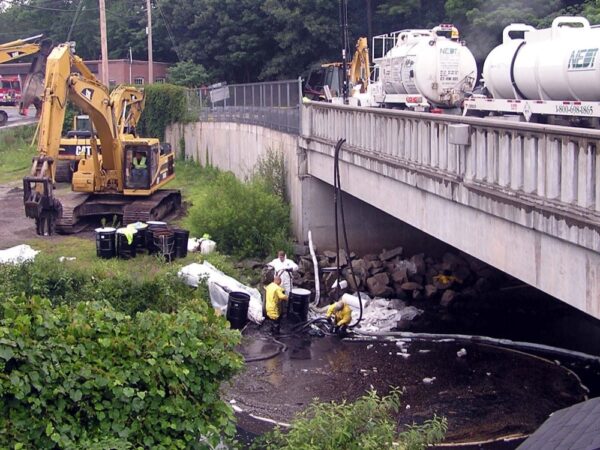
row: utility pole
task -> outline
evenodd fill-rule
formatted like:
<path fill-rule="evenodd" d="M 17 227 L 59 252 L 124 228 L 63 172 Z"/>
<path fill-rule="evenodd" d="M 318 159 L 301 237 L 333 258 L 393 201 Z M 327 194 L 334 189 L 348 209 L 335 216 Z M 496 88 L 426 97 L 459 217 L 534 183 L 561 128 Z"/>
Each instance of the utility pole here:
<path fill-rule="evenodd" d="M 348 76 L 348 19 L 347 0 L 339 0 L 340 18 L 340 23 L 342 47 L 342 61 L 343 84 L 342 89 L 343 103 L 348 104 L 349 89 Z"/>
<path fill-rule="evenodd" d="M 151 0 L 147 0 L 147 24 L 148 46 L 148 84 L 152 84 L 154 82 L 153 69 L 153 60 L 152 37 L 152 29 L 151 6 Z"/>
<path fill-rule="evenodd" d="M 108 59 L 107 45 L 106 24 L 105 4 L 105 0 L 99 0 L 100 20 L 101 47 L 101 58 L 102 78 L 102 82 L 105 86 L 109 86 Z"/>
<path fill-rule="evenodd" d="M 370 49 L 372 45 L 373 30 L 372 32 L 372 1 L 370 0 L 366 0 L 366 4 L 367 14 L 366 13 L 367 19 L 368 41 L 368 45 Z"/>

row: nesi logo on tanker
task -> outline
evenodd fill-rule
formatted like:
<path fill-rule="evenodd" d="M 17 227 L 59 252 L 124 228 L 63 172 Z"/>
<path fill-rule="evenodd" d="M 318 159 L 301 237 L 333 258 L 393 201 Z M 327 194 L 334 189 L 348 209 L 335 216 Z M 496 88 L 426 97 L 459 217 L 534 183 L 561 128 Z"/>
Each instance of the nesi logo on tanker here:
<path fill-rule="evenodd" d="M 598 52 L 598 48 L 591 48 L 589 49 L 573 50 L 570 56 L 568 65 L 568 69 L 586 69 L 590 68 L 594 66 L 595 59 Z"/>

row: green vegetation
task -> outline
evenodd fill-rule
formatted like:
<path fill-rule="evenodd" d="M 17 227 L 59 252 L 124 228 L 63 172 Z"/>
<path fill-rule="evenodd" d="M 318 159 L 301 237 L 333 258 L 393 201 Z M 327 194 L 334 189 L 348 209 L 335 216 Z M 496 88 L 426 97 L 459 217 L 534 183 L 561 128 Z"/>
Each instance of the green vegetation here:
<path fill-rule="evenodd" d="M 283 431 L 279 428 L 259 439 L 254 448 L 264 448 L 268 450 L 294 450 L 298 449 L 309 450 L 379 450 L 383 449 L 418 450 L 425 449 L 428 445 L 441 442 L 447 430 L 447 419 L 435 417 L 421 425 L 409 426 L 406 431 L 398 432 L 393 414 L 397 412 L 400 406 L 400 393 L 396 389 L 386 396 L 380 396 L 373 390 L 352 403 L 342 402 L 321 403 L 315 401 L 293 421 L 289 430 Z"/>
<path fill-rule="evenodd" d="M 35 147 L 30 146 L 35 130 L 35 126 L 16 127 L 3 130 L 0 131 L 0 183 L 19 180 L 29 172 L 31 165 L 31 159 L 35 152 Z"/>
<path fill-rule="evenodd" d="M 187 449 L 199 448 L 198 440 L 202 435 L 216 444 L 221 436 L 232 437 L 235 431 L 233 413 L 227 404 L 219 399 L 219 384 L 234 375 L 241 367 L 241 359 L 233 350 L 240 334 L 227 328 L 224 321 L 204 301 L 189 301 L 174 314 L 147 311 L 130 316 L 117 311 L 107 302 L 81 302 L 75 305 L 56 305 L 39 297 L 19 296 L 4 298 L 0 310 L 0 448 L 53 448 L 86 449 L 126 448 Z"/>
<path fill-rule="evenodd" d="M 154 85 L 149 85 L 144 88 L 145 98 L 145 107 L 138 125 L 139 131 L 141 136 L 154 137 L 164 140 L 164 136 L 167 125 L 177 122 L 181 123 L 187 121 L 187 110 L 185 88 L 169 84 L 158 84 Z"/>
<path fill-rule="evenodd" d="M 286 177 L 285 163 L 283 151 L 274 149 L 270 147 L 266 150 L 265 155 L 258 159 L 255 170 L 254 181 L 264 184 L 264 188 L 267 192 L 271 192 L 277 195 L 282 201 L 287 202 Z"/>
<path fill-rule="evenodd" d="M 174 65 L 167 70 L 167 78 L 168 82 L 173 84 L 192 88 L 196 88 L 209 83 L 209 75 L 206 69 L 200 64 L 196 64 L 190 61 L 183 61 Z"/>
<path fill-rule="evenodd" d="M 203 168 L 192 162 L 180 162 L 177 167 L 178 173 L 177 185 L 183 186 L 187 198 L 191 200 L 188 210 L 188 215 L 183 223 L 196 236 L 202 236 L 207 232 L 217 243 L 220 251 L 239 257 L 264 257 L 275 252 L 280 248 L 287 248 L 289 244 L 290 219 L 288 206 L 275 194 L 267 190 L 264 183 L 260 181 L 241 182 L 231 173 L 222 172 L 213 168 Z M 185 181 L 190 176 L 206 182 L 189 185 Z"/>

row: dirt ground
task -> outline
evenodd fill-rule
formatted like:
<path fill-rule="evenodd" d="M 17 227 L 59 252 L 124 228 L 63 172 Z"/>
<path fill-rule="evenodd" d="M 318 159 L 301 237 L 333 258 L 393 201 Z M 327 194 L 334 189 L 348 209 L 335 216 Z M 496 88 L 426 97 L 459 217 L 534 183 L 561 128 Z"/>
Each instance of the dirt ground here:
<path fill-rule="evenodd" d="M 23 195 L 22 182 L 18 181 L 0 185 L 0 250 L 14 246 L 36 237 L 35 226 L 34 221 L 25 217 L 23 202 Z"/>

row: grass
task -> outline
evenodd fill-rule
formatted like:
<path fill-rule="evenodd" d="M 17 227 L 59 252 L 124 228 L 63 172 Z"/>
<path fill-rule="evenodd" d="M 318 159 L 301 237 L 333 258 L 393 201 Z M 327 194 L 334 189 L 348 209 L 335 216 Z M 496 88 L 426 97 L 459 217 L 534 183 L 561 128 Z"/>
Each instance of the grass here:
<path fill-rule="evenodd" d="M 177 259 L 170 264 L 155 255 L 139 254 L 134 259 L 124 260 L 115 258 L 109 259 L 103 259 L 96 256 L 95 241 L 89 238 L 70 236 L 50 239 L 41 237 L 33 239 L 27 242 L 31 247 L 52 258 L 56 258 L 57 263 L 60 257 L 73 257 L 77 259 L 70 261 L 66 261 L 62 263 L 84 270 L 93 272 L 99 278 L 107 278 L 114 274 L 130 273 L 135 279 L 150 280 L 158 274 L 182 267 L 195 262 L 200 263 L 206 260 L 225 273 L 245 283 L 249 282 L 254 274 L 237 268 L 233 258 L 216 252 L 208 255 L 202 255 L 198 253 L 188 253 L 187 258 Z"/>
<path fill-rule="evenodd" d="M 0 131 L 0 183 L 5 183 L 20 180 L 30 171 L 32 157 L 36 152 L 35 146 L 30 146 L 35 130 L 35 125 L 30 126 L 16 127 Z"/>

